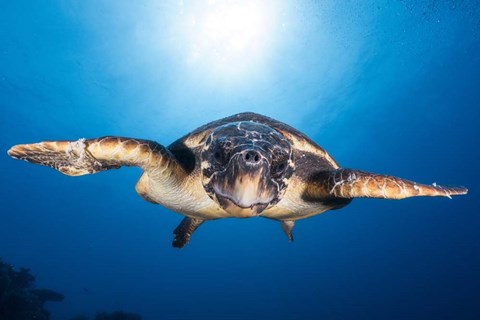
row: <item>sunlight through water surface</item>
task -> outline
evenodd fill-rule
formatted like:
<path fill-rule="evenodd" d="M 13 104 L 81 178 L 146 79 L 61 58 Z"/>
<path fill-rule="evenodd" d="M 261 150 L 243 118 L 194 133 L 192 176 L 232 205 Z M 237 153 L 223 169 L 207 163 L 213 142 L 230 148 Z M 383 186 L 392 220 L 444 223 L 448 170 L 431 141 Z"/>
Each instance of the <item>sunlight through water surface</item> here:
<path fill-rule="evenodd" d="M 212 71 L 233 76 L 240 76 L 255 71 L 255 65 L 260 63 L 268 52 L 272 40 L 275 15 L 274 5 L 267 6 L 268 2 L 250 1 L 215 1 L 211 0 L 206 3 L 198 2 L 185 4 L 181 1 L 180 6 L 182 19 L 176 22 L 182 36 L 186 42 L 187 50 L 185 60 L 190 65 L 199 65 L 203 64 Z"/>

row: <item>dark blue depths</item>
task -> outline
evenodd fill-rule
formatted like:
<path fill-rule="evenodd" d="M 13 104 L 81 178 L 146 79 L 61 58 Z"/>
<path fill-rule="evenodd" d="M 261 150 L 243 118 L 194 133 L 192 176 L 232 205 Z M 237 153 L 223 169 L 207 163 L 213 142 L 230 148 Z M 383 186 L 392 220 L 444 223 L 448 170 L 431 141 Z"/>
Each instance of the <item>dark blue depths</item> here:
<path fill-rule="evenodd" d="M 66 319 L 83 313 L 91 318 L 98 311 L 126 310 L 148 319 L 480 319 L 480 227 L 478 179 L 480 120 L 480 11 L 477 1 L 364 1 L 360 4 L 347 1 L 264 2 L 264 14 L 272 14 L 262 40 L 261 53 L 244 50 L 239 56 L 259 55 L 248 61 L 213 47 L 221 43 L 211 43 L 180 23 L 185 16 L 202 21 L 202 15 L 216 2 L 173 3 L 97 1 L 5 1 L 0 4 L 0 164 L 0 258 L 18 267 L 29 267 L 36 276 L 38 287 L 51 288 L 65 294 L 64 302 L 47 304 L 53 319 Z M 183 251 L 171 248 L 172 232 L 182 217 L 161 207 L 144 202 L 133 190 L 140 169 L 126 168 L 71 179 L 49 169 L 12 160 L 5 153 L 10 146 L 20 143 L 109 135 L 132 136 L 167 144 L 203 123 L 242 111 L 258 112 L 293 125 L 321 144 L 343 166 L 396 175 L 426 183 L 460 184 L 469 187 L 469 195 L 452 199 L 418 198 L 399 201 L 355 200 L 346 208 L 297 222 L 294 243 L 289 244 L 277 223 L 259 218 L 244 220 L 224 219 L 203 224 Z"/>

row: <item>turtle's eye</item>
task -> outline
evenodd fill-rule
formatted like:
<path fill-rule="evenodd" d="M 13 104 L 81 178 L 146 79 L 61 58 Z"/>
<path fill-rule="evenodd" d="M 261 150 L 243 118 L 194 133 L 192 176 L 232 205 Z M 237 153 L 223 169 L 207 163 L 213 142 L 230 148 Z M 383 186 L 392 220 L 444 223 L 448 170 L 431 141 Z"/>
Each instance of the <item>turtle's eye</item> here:
<path fill-rule="evenodd" d="M 273 163 L 271 167 L 271 172 L 273 176 L 281 176 L 285 171 L 287 167 L 287 165 L 285 162 L 282 162 L 278 163 Z"/>
<path fill-rule="evenodd" d="M 282 175 L 285 171 L 287 167 L 287 161 L 288 161 L 286 153 L 284 152 L 280 149 L 274 149 L 273 152 L 271 168 L 271 172 L 273 176 L 278 176 Z"/>
<path fill-rule="evenodd" d="M 213 154 L 213 157 L 215 161 L 219 164 L 227 164 L 230 158 L 230 152 L 220 146 L 218 146 L 215 150 Z"/>

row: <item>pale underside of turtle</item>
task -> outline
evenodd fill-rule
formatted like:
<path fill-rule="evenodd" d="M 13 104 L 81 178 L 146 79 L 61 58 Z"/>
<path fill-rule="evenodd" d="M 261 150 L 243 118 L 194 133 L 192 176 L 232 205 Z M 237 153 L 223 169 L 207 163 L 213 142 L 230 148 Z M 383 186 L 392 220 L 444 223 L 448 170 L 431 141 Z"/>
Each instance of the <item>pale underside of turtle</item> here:
<path fill-rule="evenodd" d="M 51 167 L 66 175 L 75 176 L 95 173 L 124 166 L 138 166 L 144 171 L 136 185 L 136 191 L 147 201 L 161 205 L 186 216 L 174 232 L 173 246 L 182 247 L 189 242 L 191 235 L 204 221 L 232 217 L 242 218 L 259 216 L 279 221 L 289 240 L 293 240 L 292 231 L 295 221 L 345 206 L 354 198 L 369 198 L 400 199 L 417 196 L 440 196 L 449 197 L 468 193 L 466 188 L 421 184 L 392 176 L 375 174 L 357 170 L 340 168 L 334 159 L 322 148 L 299 131 L 279 121 L 254 113 L 242 113 L 209 123 L 195 130 L 166 147 L 152 141 L 119 137 L 106 137 L 73 141 L 51 141 L 13 146 L 8 152 L 11 157 Z"/>

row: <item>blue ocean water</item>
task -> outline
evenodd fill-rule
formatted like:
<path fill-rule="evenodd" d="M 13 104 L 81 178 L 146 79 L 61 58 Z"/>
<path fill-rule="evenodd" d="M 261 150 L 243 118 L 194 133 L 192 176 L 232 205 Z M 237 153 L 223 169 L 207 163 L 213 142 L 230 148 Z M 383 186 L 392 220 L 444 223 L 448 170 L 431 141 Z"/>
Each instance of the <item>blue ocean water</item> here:
<path fill-rule="evenodd" d="M 480 2 L 476 1 L 220 1 L 1 1 L 0 5 L 0 187 L 0 259 L 19 267 L 31 268 L 39 287 L 51 288 L 66 295 L 63 302 L 46 304 L 53 320 L 62 320 L 84 313 L 91 318 L 99 311 L 122 310 L 137 313 L 147 320 L 164 319 L 480 319 L 480 200 L 478 191 L 480 152 Z M 421 182 L 468 186 L 469 195 L 455 198 L 415 198 L 399 201 L 357 199 L 345 208 L 296 222 L 294 243 L 288 243 L 278 223 L 264 219 L 224 219 L 203 224 L 184 250 L 171 248 L 172 232 L 183 217 L 162 207 L 145 202 L 133 191 L 141 169 L 125 168 L 72 179 L 48 168 L 13 160 L 5 152 L 14 144 L 116 135 L 154 140 L 166 145 L 204 123 L 243 111 L 254 111 L 288 123 L 319 142 L 342 166 L 395 175 Z"/>

